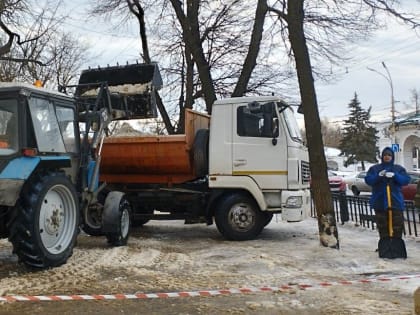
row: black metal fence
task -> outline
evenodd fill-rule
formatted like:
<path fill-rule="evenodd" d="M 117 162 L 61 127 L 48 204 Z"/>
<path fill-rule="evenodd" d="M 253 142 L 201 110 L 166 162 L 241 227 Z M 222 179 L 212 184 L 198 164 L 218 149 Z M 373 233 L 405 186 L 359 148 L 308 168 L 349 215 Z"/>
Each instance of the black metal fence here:
<path fill-rule="evenodd" d="M 369 200 L 370 196 L 352 196 L 339 193 L 332 193 L 333 200 L 337 223 L 340 222 L 343 224 L 349 221 L 354 222 L 356 225 L 369 228 L 375 230 L 376 226 L 375 221 L 374 210 L 370 207 Z M 405 216 L 405 226 L 404 235 L 408 235 L 417 237 L 420 236 L 420 209 L 416 209 L 412 201 L 405 201 L 404 218 Z M 312 216 L 316 217 L 315 209 L 313 206 L 311 210 Z"/>

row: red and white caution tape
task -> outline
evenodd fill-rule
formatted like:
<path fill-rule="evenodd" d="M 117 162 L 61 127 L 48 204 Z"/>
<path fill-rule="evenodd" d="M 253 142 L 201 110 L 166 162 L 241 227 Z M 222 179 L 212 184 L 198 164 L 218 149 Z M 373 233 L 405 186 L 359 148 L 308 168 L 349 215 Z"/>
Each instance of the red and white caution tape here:
<path fill-rule="evenodd" d="M 0 302 L 26 302 L 57 301 L 82 300 L 115 300 L 138 299 L 155 299 L 181 297 L 205 297 L 223 295 L 268 292 L 284 292 L 289 290 L 298 289 L 302 290 L 345 285 L 366 284 L 382 282 L 387 282 L 395 280 L 403 280 L 420 279 L 420 274 L 416 274 L 414 275 L 405 275 L 385 277 L 369 278 L 354 280 L 346 280 L 331 282 L 305 283 L 296 283 L 278 286 L 267 286 L 256 288 L 252 287 L 232 289 L 209 290 L 191 291 L 172 292 L 166 293 L 146 293 L 124 294 L 82 295 L 36 295 L 32 296 L 28 295 L 14 295 L 0 296 Z"/>

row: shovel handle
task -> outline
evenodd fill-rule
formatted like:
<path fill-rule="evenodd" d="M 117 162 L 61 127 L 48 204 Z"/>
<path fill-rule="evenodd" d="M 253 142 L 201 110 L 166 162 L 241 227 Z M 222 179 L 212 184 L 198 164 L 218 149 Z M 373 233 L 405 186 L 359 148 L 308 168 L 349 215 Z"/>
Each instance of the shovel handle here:
<path fill-rule="evenodd" d="M 393 228 L 392 215 L 391 192 L 389 182 L 386 187 L 387 198 L 388 204 L 388 224 L 389 236 L 392 237 L 393 237 Z"/>

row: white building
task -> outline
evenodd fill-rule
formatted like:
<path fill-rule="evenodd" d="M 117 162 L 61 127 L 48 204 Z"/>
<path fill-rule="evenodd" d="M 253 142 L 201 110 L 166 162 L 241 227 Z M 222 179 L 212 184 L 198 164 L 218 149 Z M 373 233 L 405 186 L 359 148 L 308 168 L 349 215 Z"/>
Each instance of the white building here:
<path fill-rule="evenodd" d="M 394 132 L 392 132 L 391 123 L 391 119 L 383 120 L 373 123 L 378 132 L 377 136 L 379 137 L 377 145 L 380 153 L 386 147 L 392 147 L 395 153 L 395 162 L 405 167 L 407 171 L 420 170 L 420 112 L 412 111 L 396 118 Z M 344 167 L 344 163 L 345 157 L 339 155 L 341 151 L 335 148 L 325 147 L 324 150 L 328 168 L 335 171 L 344 172 L 354 172 L 362 170 L 360 163 L 346 167 Z M 371 164 L 369 163 L 365 163 L 365 168 L 368 169 Z M 378 162 L 380 157 L 378 155 Z"/>
<path fill-rule="evenodd" d="M 409 171 L 420 169 L 420 161 L 419 157 L 420 143 L 420 113 L 416 112 L 411 112 L 395 119 L 395 131 L 392 133 L 391 121 L 383 121 L 375 125 L 379 135 L 378 146 L 381 152 L 387 146 L 392 147 L 395 153 L 395 162 L 405 167 Z"/>

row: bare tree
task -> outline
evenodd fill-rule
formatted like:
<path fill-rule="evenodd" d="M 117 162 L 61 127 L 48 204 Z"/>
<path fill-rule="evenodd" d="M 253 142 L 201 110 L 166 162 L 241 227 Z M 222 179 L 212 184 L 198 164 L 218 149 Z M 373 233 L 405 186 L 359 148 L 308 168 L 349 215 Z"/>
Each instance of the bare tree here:
<path fill-rule="evenodd" d="M 3 56 L 11 52 L 14 45 L 22 46 L 35 41 L 47 34 L 56 22 L 56 13 L 61 1 L 47 1 L 44 3 L 37 3 L 39 10 L 30 9 L 33 4 L 31 0 L 3 0 L 0 5 L 0 34 L 6 38 L 5 42 L 1 43 L 0 50 L 0 60 L 8 60 L 16 62 L 26 63 L 30 62 L 42 65 L 42 62 L 32 56 L 23 58 L 9 55 L 7 57 Z"/>
<path fill-rule="evenodd" d="M 52 69 L 49 71 L 52 73 L 51 78 L 52 83 L 57 86 L 62 86 L 76 84 L 78 79 L 77 75 L 84 65 L 93 58 L 89 52 L 90 46 L 87 44 L 80 41 L 72 33 L 58 33 L 53 36 L 48 46 L 47 52 L 51 61 L 49 63 L 47 67 Z"/>
<path fill-rule="evenodd" d="M 50 0 L 41 2 L 37 1 L 35 9 L 32 0 L 7 0 L 0 3 L 0 45 L 4 42 L 0 49 L 0 79 L 4 81 L 16 80 L 31 83 L 38 79 L 50 87 L 55 87 L 59 84 L 67 84 L 75 80 L 76 73 L 89 58 L 87 51 L 88 47 L 68 33 L 60 32 L 60 26 L 64 18 L 57 13 L 62 1 Z"/>
<path fill-rule="evenodd" d="M 340 128 L 335 125 L 325 118 L 326 119 L 321 120 L 321 132 L 323 139 L 324 145 L 329 147 L 338 148 L 340 143 L 340 141 L 342 136 Z"/>
<path fill-rule="evenodd" d="M 420 107 L 420 95 L 419 90 L 418 90 L 414 88 L 410 90 L 411 94 L 411 100 L 414 104 L 415 106 L 415 110 L 416 114 L 418 114 L 420 110 L 419 105 Z"/>
<path fill-rule="evenodd" d="M 131 18 L 130 17 L 134 16 L 138 23 L 142 51 L 138 53 L 141 56 L 145 63 L 150 64 L 152 61 L 148 41 L 145 18 L 145 9 L 139 0 L 106 0 L 100 2 L 94 6 L 90 13 L 93 16 L 100 16 L 107 18 L 115 14 L 122 17 L 120 23 L 124 23 Z M 159 112 L 164 122 L 166 129 L 169 134 L 175 133 L 175 129 L 164 105 L 162 99 L 157 91 L 155 91 L 156 95 L 156 101 Z"/>
<path fill-rule="evenodd" d="M 15 39 L 17 39 L 18 44 L 22 42 L 18 33 L 12 31 L 12 27 L 17 24 L 18 16 L 19 12 L 27 12 L 27 6 L 26 1 L 22 0 L 12 1 L 14 0 L 5 0 L 0 2 L 0 29 L 4 34 L 6 38 L 5 42 L 1 44 L 0 49 L 0 57 L 10 52 L 14 43 Z"/>
<path fill-rule="evenodd" d="M 334 148 L 338 148 L 342 137 L 341 127 L 335 125 L 334 122 L 329 121 L 328 118 L 325 117 L 321 119 L 321 132 L 323 140 L 324 145 L 328 147 Z M 305 130 L 304 128 L 299 131 L 301 132 L 304 143 L 308 143 L 307 142 Z"/>

